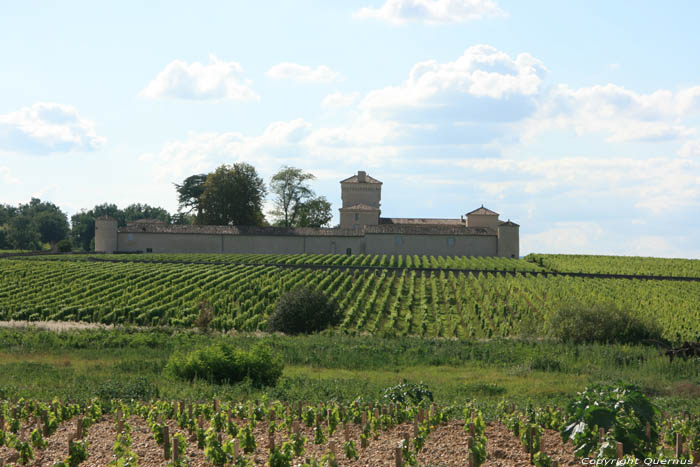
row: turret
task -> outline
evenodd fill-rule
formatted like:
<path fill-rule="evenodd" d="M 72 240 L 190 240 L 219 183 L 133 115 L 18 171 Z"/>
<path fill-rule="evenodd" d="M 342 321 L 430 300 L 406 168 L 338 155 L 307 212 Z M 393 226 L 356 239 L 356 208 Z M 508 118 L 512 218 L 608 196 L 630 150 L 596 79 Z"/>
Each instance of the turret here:
<path fill-rule="evenodd" d="M 498 228 L 498 257 L 519 258 L 519 225 L 509 220 L 505 222 L 501 222 Z"/>
<path fill-rule="evenodd" d="M 117 235 L 118 223 L 116 219 L 108 216 L 101 216 L 95 220 L 95 252 L 113 253 L 118 250 L 118 244 Z"/>

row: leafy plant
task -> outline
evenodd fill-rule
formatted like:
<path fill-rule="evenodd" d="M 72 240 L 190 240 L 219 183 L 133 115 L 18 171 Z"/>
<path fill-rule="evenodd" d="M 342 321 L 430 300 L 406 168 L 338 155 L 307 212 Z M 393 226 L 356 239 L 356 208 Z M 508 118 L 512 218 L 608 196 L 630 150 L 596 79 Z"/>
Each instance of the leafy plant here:
<path fill-rule="evenodd" d="M 433 394 L 424 383 L 410 383 L 404 379 L 402 383 L 384 389 L 383 398 L 392 402 L 406 404 L 419 404 L 423 402 L 433 402 Z"/>
<path fill-rule="evenodd" d="M 624 451 L 642 459 L 653 452 L 659 437 L 657 423 L 660 412 L 640 391 L 636 386 L 622 384 L 617 386 L 595 385 L 578 394 L 577 398 L 569 404 L 567 411 L 568 417 L 561 432 L 563 441 L 571 440 L 575 447 L 575 454 L 580 457 L 594 453 L 599 446 L 599 429 L 610 431 L 613 439 L 623 444 Z M 650 430 L 651 440 L 647 442 L 645 430 L 648 423 Z"/>
<path fill-rule="evenodd" d="M 346 458 L 356 460 L 360 457 L 359 456 L 357 449 L 353 440 L 349 440 L 344 443 L 344 453 L 345 451 Z"/>

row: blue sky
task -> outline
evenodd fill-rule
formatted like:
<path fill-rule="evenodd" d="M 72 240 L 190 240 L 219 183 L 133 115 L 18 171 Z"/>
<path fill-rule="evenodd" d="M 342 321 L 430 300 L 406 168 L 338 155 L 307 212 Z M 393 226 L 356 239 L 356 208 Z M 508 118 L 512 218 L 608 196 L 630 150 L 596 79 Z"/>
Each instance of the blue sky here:
<path fill-rule="evenodd" d="M 37 197 L 54 202 L 70 214 L 103 202 L 144 202 L 176 211 L 176 196 L 172 183 L 223 164 L 245 161 L 254 165 L 266 180 L 283 165 L 297 166 L 316 174 L 314 189 L 340 207 L 339 181 L 362 168 L 384 182 L 382 215 L 397 217 L 458 217 L 482 204 L 521 224 L 521 252 L 589 253 L 700 258 L 700 68 L 697 63 L 700 35 L 695 31 L 700 5 L 693 1 L 660 2 L 453 0 L 365 0 L 337 2 L 146 2 L 11 2 L 3 6 L 0 24 L 0 202 L 15 204 Z"/>

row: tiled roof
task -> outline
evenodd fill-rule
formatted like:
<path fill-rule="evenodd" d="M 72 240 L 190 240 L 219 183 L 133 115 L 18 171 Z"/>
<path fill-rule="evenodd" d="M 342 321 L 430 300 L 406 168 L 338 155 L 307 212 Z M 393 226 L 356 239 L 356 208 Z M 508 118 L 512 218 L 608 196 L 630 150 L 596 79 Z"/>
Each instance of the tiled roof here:
<path fill-rule="evenodd" d="M 430 218 L 429 218 L 379 218 L 379 224 L 396 224 L 427 225 L 464 225 L 464 221 L 461 219 Z"/>
<path fill-rule="evenodd" d="M 139 219 L 132 221 L 128 221 L 127 224 L 165 224 L 165 222 L 159 219 Z"/>
<path fill-rule="evenodd" d="M 372 206 L 364 204 L 357 204 L 355 205 L 349 206 L 341 208 L 339 209 L 342 211 L 379 211 L 379 208 Z"/>
<path fill-rule="evenodd" d="M 363 236 L 362 230 L 327 228 L 313 228 L 309 227 L 295 228 L 273 227 L 239 226 L 195 225 L 144 224 L 131 224 L 119 229 L 119 233 L 157 233 L 190 234 L 260 235 L 269 236 Z"/>
<path fill-rule="evenodd" d="M 378 225 L 368 225 L 364 227 L 365 233 L 370 234 L 396 234 L 419 235 L 439 235 L 462 236 L 476 235 L 479 236 L 498 235 L 493 229 L 485 227 L 466 227 L 459 225 L 438 225 L 434 224 L 430 225 L 400 224 L 382 224 Z"/>
<path fill-rule="evenodd" d="M 507 221 L 503 221 L 499 223 L 499 226 L 510 226 L 519 227 L 519 224 L 513 222 L 509 220 Z"/>
<path fill-rule="evenodd" d="M 491 210 L 486 208 L 482 205 L 481 207 L 474 210 L 466 214 L 467 215 L 472 215 L 470 214 L 479 215 L 494 215 L 498 216 L 499 214 Z"/>
<path fill-rule="evenodd" d="M 354 175 L 344 180 L 341 180 L 340 184 L 341 183 L 360 183 L 357 174 Z M 365 175 L 365 182 L 363 183 L 382 184 L 382 182 L 368 175 Z"/>

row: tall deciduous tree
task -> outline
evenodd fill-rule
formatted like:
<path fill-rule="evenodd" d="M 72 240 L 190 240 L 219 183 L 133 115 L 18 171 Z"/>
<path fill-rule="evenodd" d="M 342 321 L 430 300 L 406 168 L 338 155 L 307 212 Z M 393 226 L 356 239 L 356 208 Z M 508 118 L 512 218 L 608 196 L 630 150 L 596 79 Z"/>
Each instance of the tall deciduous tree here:
<path fill-rule="evenodd" d="M 321 196 L 306 201 L 301 204 L 298 210 L 298 226 L 303 227 L 327 227 L 332 218 L 331 204 L 325 197 Z"/>
<path fill-rule="evenodd" d="M 66 214 L 57 209 L 55 210 L 44 210 L 35 215 L 33 221 L 40 236 L 41 241 L 51 244 L 51 250 L 55 250 L 56 245 L 59 241 L 68 237 L 69 231 L 69 227 Z"/>
<path fill-rule="evenodd" d="M 262 211 L 262 204 L 266 194 L 265 184 L 252 165 L 245 163 L 237 163 L 231 166 L 223 165 L 207 176 L 203 192 L 201 196 L 201 223 L 213 225 L 264 225 L 265 221 Z"/>
<path fill-rule="evenodd" d="M 274 196 L 274 204 L 275 208 L 271 213 L 276 219 L 275 224 L 285 227 L 294 227 L 298 225 L 299 212 L 302 205 L 306 202 L 314 197 L 314 193 L 307 183 L 309 181 L 315 179 L 314 175 L 304 172 L 300 169 L 292 167 L 284 166 L 281 170 L 272 177 L 270 185 L 271 191 Z"/>
<path fill-rule="evenodd" d="M 178 211 L 187 214 L 193 214 L 197 217 L 201 214 L 201 197 L 204 191 L 207 174 L 197 174 L 186 178 L 181 184 L 174 184 L 178 193 Z"/>
<path fill-rule="evenodd" d="M 126 222 L 142 219 L 155 219 L 160 220 L 166 223 L 171 223 L 171 215 L 164 208 L 152 206 L 145 204 L 135 203 L 126 207 L 123 211 Z"/>

